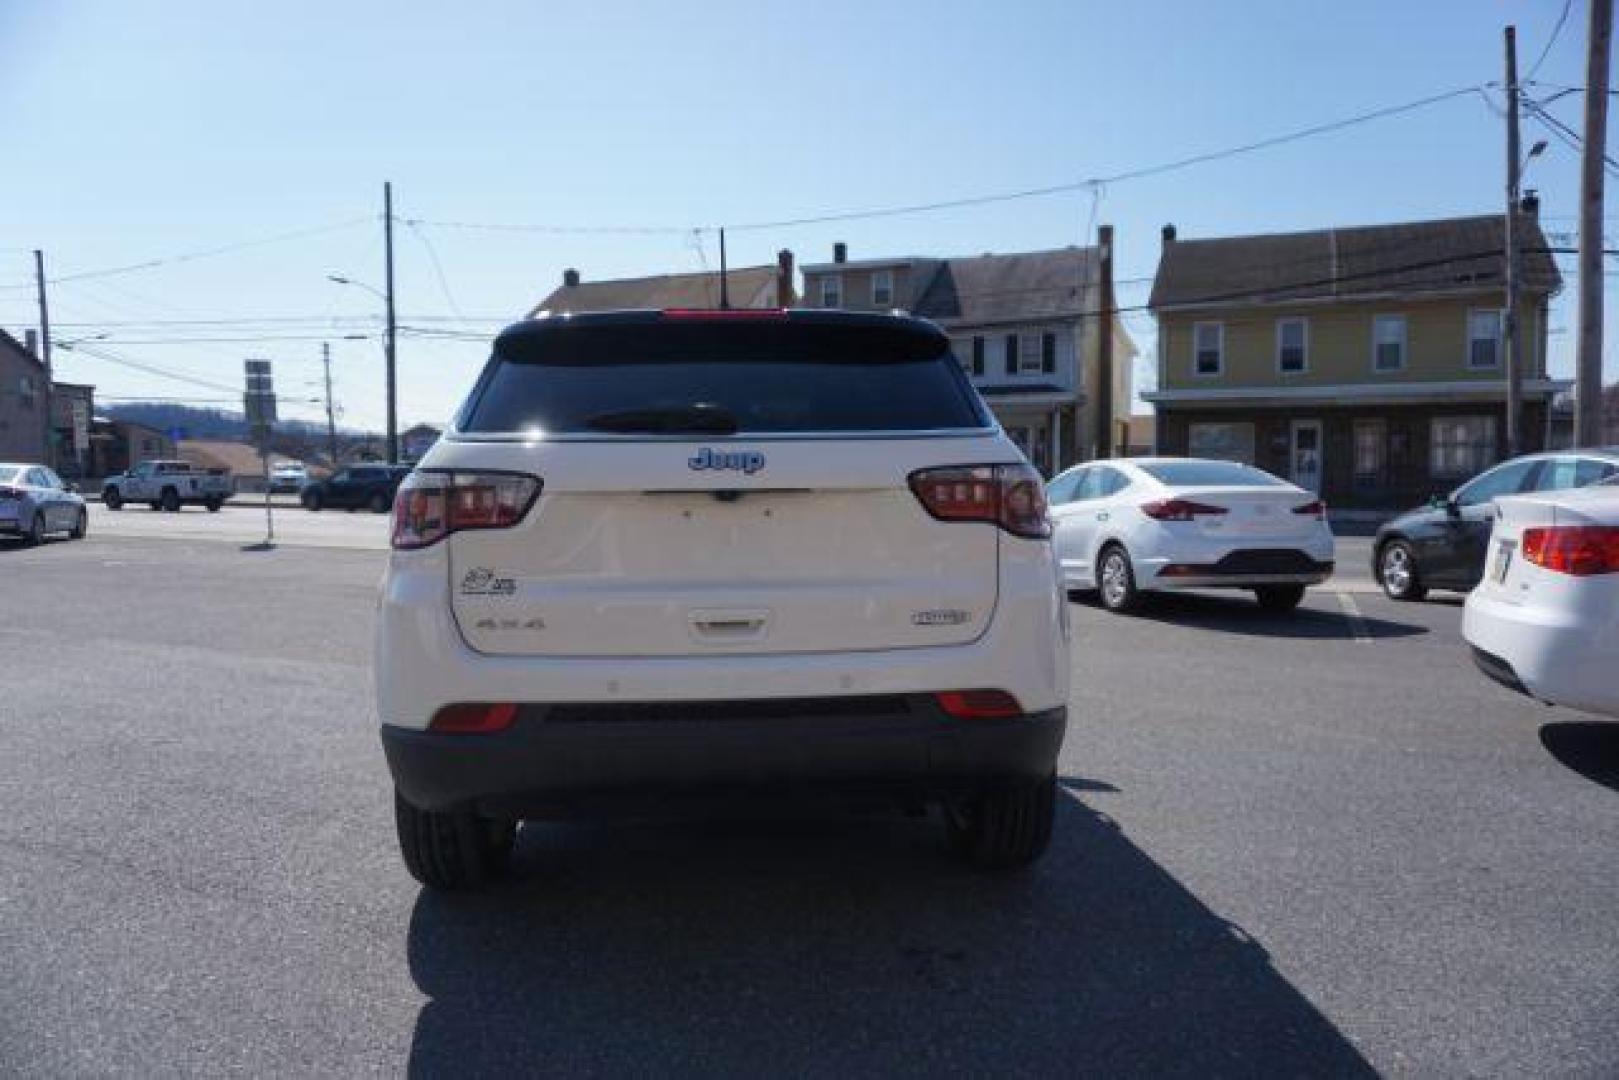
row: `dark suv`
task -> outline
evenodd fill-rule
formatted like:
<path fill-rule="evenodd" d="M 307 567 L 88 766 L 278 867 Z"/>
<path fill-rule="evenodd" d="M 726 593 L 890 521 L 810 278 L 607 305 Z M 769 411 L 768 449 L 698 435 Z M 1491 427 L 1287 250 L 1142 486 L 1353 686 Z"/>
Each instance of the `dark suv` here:
<path fill-rule="evenodd" d="M 410 470 L 409 466 L 376 464 L 351 466 L 341 469 L 326 479 L 308 483 L 300 491 L 300 501 L 307 510 L 317 511 L 327 508 L 352 510 L 364 507 L 379 513 L 387 512 L 391 507 L 395 493 L 400 483 Z"/>

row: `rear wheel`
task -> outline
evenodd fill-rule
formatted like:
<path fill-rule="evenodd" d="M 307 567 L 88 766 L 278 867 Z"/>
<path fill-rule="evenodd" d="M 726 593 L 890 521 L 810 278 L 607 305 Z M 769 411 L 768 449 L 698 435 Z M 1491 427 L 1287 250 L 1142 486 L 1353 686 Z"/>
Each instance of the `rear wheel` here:
<path fill-rule="evenodd" d="M 181 508 L 181 502 L 177 490 L 173 488 L 165 488 L 160 495 L 160 505 L 162 510 L 168 512 L 178 512 Z"/>
<path fill-rule="evenodd" d="M 45 541 L 46 533 L 45 519 L 43 513 L 36 511 L 33 516 L 29 530 L 24 535 L 25 544 L 29 546 L 37 546 Z"/>
<path fill-rule="evenodd" d="M 103 492 L 103 502 L 107 509 L 114 511 L 121 510 L 125 501 L 116 487 L 107 487 Z"/>
<path fill-rule="evenodd" d="M 216 497 L 212 497 L 205 500 L 204 505 L 208 512 L 218 512 L 222 506 L 222 500 Z"/>
<path fill-rule="evenodd" d="M 368 504 L 370 509 L 376 513 L 387 513 L 391 508 L 391 502 L 386 494 L 382 492 L 376 492 L 370 498 Z"/>
<path fill-rule="evenodd" d="M 1413 548 L 1405 540 L 1393 540 L 1385 544 L 1378 554 L 1378 578 L 1386 594 L 1392 599 L 1399 601 L 1420 601 L 1426 596 L 1427 590 L 1422 584 L 1418 572 L 1416 559 Z"/>
<path fill-rule="evenodd" d="M 507 866 L 515 842 L 516 821 L 481 818 L 469 812 L 442 812 L 423 810 L 410 804 L 395 790 L 396 824 L 401 853 L 408 870 L 415 879 L 433 889 L 449 891 L 471 890 L 483 887 Z"/>
<path fill-rule="evenodd" d="M 1140 594 L 1135 582 L 1132 564 L 1126 551 L 1121 545 L 1113 544 L 1103 549 L 1098 561 L 1098 590 L 1103 607 L 1115 613 L 1125 613 L 1139 608 Z"/>
<path fill-rule="evenodd" d="M 313 511 L 318 511 L 322 510 L 323 500 L 319 491 L 305 491 L 301 497 L 301 503 L 306 510 Z"/>
<path fill-rule="evenodd" d="M 78 512 L 75 523 L 70 531 L 70 538 L 74 540 L 81 540 L 87 535 L 88 519 L 87 510 L 81 508 Z"/>
<path fill-rule="evenodd" d="M 1265 610 L 1281 612 L 1292 611 L 1301 603 L 1306 591 L 1304 585 L 1272 585 L 1255 588 L 1256 596 L 1259 606 Z"/>
<path fill-rule="evenodd" d="M 1051 776 L 1038 781 L 1016 781 L 1000 783 L 973 797 L 948 804 L 945 809 L 946 828 L 953 848 L 959 856 L 974 866 L 985 869 L 1013 869 L 1031 864 L 1043 854 L 1049 845 L 1055 814 L 1056 779 Z"/>

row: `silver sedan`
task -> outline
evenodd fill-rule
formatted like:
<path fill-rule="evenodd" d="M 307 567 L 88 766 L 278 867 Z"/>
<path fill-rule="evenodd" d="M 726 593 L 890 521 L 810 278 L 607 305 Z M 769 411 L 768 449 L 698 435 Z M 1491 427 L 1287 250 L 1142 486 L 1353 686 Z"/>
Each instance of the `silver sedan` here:
<path fill-rule="evenodd" d="M 51 470 L 43 466 L 0 462 L 0 535 L 20 535 L 30 544 L 41 543 L 48 533 L 66 533 L 71 539 L 81 539 L 87 534 L 88 516 L 83 498 L 71 489 Z"/>

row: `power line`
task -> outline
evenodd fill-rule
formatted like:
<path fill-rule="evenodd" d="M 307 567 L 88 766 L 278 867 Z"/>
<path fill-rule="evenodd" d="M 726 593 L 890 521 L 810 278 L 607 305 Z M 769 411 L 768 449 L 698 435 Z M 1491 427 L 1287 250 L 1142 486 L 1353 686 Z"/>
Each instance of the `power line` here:
<path fill-rule="evenodd" d="M 1551 49 L 1558 39 L 1571 8 L 1572 0 L 1564 0 L 1563 6 L 1552 31 L 1543 49 L 1530 69 L 1525 81 L 1530 81 L 1546 59 Z"/>
<path fill-rule="evenodd" d="M 236 388 L 177 372 L 131 360 L 96 345 L 79 344 L 72 347 L 71 352 L 86 355 L 107 362 L 212 390 L 232 394 L 236 393 Z"/>
<path fill-rule="evenodd" d="M 1583 140 L 1579 134 L 1545 110 L 1537 103 L 1526 101 L 1525 104 L 1532 118 L 1538 119 L 1562 139 L 1567 144 L 1578 153 L 1583 149 Z M 1605 153 L 1603 159 L 1609 174 L 1619 176 L 1619 162 Z"/>
<path fill-rule="evenodd" d="M 417 223 L 407 220 L 405 223 L 423 246 L 427 253 L 441 291 L 451 310 L 461 317 L 463 321 L 467 321 L 453 295 L 435 248 Z"/>
<path fill-rule="evenodd" d="M 468 230 L 569 235 L 664 235 L 685 233 L 692 230 L 693 226 L 645 225 L 591 225 L 587 226 L 508 224 L 477 222 L 433 220 L 420 218 L 396 218 L 407 225 Z"/>

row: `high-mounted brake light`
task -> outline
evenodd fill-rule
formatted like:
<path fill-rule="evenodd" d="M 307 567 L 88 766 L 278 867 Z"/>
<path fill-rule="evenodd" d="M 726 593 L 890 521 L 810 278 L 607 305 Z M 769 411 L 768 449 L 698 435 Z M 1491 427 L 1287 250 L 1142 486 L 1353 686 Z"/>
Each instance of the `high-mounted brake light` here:
<path fill-rule="evenodd" d="M 1575 576 L 1585 576 L 1619 572 L 1619 526 L 1552 526 L 1526 529 L 1523 535 L 1521 549 L 1523 557 L 1527 562 L 1550 570 Z"/>
<path fill-rule="evenodd" d="M 1292 513 L 1297 515 L 1313 517 L 1319 519 L 1324 518 L 1326 511 L 1326 504 L 1320 500 L 1316 500 L 1309 503 L 1293 508 Z"/>
<path fill-rule="evenodd" d="M 1005 690 L 991 689 L 941 692 L 935 695 L 935 699 L 946 714 L 956 719 L 1004 719 L 1022 716 L 1022 709 L 1016 698 Z"/>
<path fill-rule="evenodd" d="M 1205 504 L 1181 498 L 1151 501 L 1142 505 L 1140 510 L 1148 516 L 1157 520 L 1179 522 L 1193 521 L 1197 516 L 1215 516 L 1227 514 L 1229 510 L 1224 507 Z"/>
<path fill-rule="evenodd" d="M 533 476 L 507 473 L 456 471 L 415 471 L 398 488 L 393 509 L 392 546 L 397 549 L 424 548 L 458 531 L 507 528 L 520 522 L 541 491 L 541 481 Z"/>
<path fill-rule="evenodd" d="M 517 715 L 517 706 L 512 703 L 493 703 L 489 704 L 455 704 L 446 706 L 438 710 L 429 723 L 429 732 L 455 734 L 481 734 L 497 732 L 510 727 Z"/>
<path fill-rule="evenodd" d="M 920 470 L 909 475 L 909 486 L 931 516 L 941 521 L 993 523 L 1016 536 L 1033 539 L 1049 538 L 1051 531 L 1043 483 L 1038 473 L 1026 464 L 1010 465 L 958 466 Z"/>
<path fill-rule="evenodd" d="M 664 309 L 660 315 L 666 320 L 687 321 L 779 321 L 787 319 L 788 313 L 786 309 L 775 308 L 757 309 L 679 309 Z"/>

